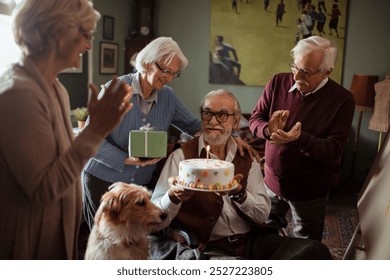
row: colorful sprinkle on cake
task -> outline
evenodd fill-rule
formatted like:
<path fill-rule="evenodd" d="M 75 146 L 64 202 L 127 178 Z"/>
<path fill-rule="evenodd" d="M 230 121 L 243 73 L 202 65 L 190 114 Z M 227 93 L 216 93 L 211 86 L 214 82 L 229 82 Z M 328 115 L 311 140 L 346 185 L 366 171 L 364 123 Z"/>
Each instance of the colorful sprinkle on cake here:
<path fill-rule="evenodd" d="M 179 162 L 179 174 L 177 178 L 179 185 L 187 187 L 196 189 L 213 191 L 216 190 L 226 190 L 230 189 L 238 183 L 233 179 L 234 175 L 234 166 L 232 163 L 220 160 L 212 159 L 189 159 Z"/>

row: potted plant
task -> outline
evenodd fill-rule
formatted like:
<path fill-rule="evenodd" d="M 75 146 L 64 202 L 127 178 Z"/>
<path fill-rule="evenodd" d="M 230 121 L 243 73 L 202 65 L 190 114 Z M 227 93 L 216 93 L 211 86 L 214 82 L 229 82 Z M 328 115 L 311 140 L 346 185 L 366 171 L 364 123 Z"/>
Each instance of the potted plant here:
<path fill-rule="evenodd" d="M 87 119 L 88 115 L 88 109 L 85 107 L 79 107 L 73 110 L 72 109 L 72 113 L 75 119 L 77 120 L 79 129 L 81 129 L 84 127 L 86 119 Z"/>

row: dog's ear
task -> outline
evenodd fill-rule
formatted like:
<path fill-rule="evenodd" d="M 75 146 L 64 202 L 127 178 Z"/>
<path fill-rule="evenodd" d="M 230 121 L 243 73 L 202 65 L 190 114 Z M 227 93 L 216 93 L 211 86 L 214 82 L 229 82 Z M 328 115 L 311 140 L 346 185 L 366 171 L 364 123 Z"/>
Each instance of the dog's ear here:
<path fill-rule="evenodd" d="M 140 186 L 140 188 L 144 191 L 149 194 L 150 197 L 152 195 L 152 191 L 148 189 L 148 188 L 144 186 Z"/>
<path fill-rule="evenodd" d="M 135 204 L 137 204 L 139 206 L 145 206 L 147 202 L 146 203 L 146 198 L 143 196 L 141 196 L 137 198 L 135 202 Z"/>
<path fill-rule="evenodd" d="M 123 202 L 119 201 L 121 200 L 121 195 L 118 196 L 117 194 L 109 192 L 106 192 L 103 196 L 101 202 L 102 212 L 110 216 L 111 219 L 116 220 L 117 220 L 120 212 L 123 207 Z"/>

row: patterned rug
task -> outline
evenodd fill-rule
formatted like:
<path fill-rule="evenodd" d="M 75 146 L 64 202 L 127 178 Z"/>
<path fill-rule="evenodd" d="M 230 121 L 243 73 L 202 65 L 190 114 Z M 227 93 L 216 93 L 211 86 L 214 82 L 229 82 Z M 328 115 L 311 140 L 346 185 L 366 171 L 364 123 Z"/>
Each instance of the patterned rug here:
<path fill-rule="evenodd" d="M 343 208 L 333 206 L 329 205 L 327 210 L 327 214 L 325 222 L 325 226 L 323 236 L 323 243 L 327 245 L 333 255 L 334 259 L 342 259 L 343 256 L 351 240 L 353 234 L 359 222 L 357 209 Z"/>
<path fill-rule="evenodd" d="M 341 260 L 349 244 L 356 227 L 359 221 L 357 209 L 355 209 L 339 206 L 332 205 L 328 205 L 322 242 L 327 245 L 332 255 L 334 260 Z M 290 236 L 292 232 L 290 218 L 289 214 L 287 215 L 289 222 L 287 231 Z"/>

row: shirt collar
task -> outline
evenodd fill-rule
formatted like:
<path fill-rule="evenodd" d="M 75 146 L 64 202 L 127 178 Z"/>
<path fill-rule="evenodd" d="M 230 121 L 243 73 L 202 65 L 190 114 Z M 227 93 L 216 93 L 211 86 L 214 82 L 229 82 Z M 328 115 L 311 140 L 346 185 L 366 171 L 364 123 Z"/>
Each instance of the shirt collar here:
<path fill-rule="evenodd" d="M 237 145 L 234 139 L 230 136 L 227 143 L 227 154 L 225 159 L 222 159 L 229 162 L 232 162 L 235 156 L 237 149 Z M 203 134 L 201 134 L 199 138 L 198 152 L 198 156 L 200 156 L 203 149 L 207 150 L 206 149 L 205 143 L 204 141 Z M 210 158 L 217 159 L 218 159 L 214 154 L 210 153 Z"/>
<path fill-rule="evenodd" d="M 312 94 L 316 92 L 320 89 L 327 83 L 329 79 L 327 78 L 325 78 L 314 90 L 305 94 L 303 94 L 303 93 L 299 91 L 304 97 Z M 297 90 L 297 85 L 295 82 L 294 85 L 290 88 L 288 92 L 291 92 L 295 90 L 296 88 Z"/>
<path fill-rule="evenodd" d="M 133 95 L 137 95 L 145 101 L 146 101 L 143 96 L 142 93 L 140 83 L 140 77 L 139 79 L 140 74 L 138 71 L 137 73 L 133 75 L 131 86 L 133 90 Z M 147 99 L 148 102 L 158 102 L 158 97 L 157 90 L 154 90 L 150 96 Z"/>

